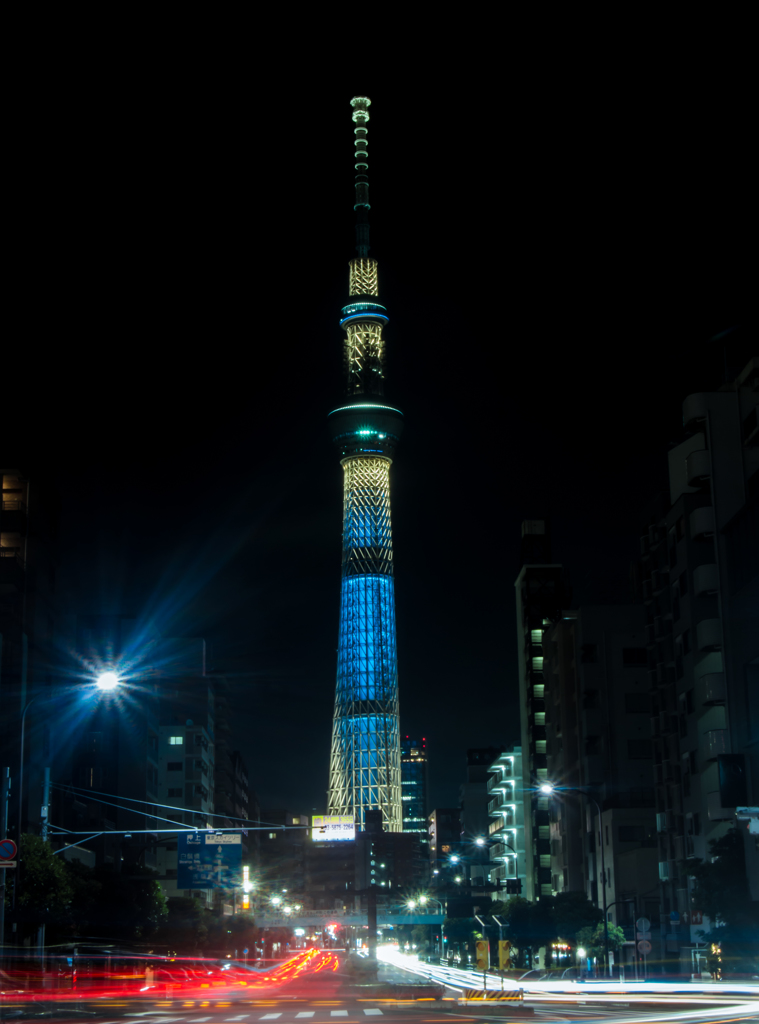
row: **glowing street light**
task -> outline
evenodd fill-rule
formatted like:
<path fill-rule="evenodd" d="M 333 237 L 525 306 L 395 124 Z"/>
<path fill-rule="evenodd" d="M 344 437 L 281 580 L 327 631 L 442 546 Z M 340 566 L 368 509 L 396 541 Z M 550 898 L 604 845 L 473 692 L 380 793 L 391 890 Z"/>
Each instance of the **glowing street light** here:
<path fill-rule="evenodd" d="M 413 899 L 408 899 L 407 904 L 408 908 L 414 910 L 417 905 L 417 901 Z M 419 902 L 422 902 L 421 897 Z"/>
<path fill-rule="evenodd" d="M 282 902 L 281 897 L 276 896 L 272 896 L 270 901 L 273 905 L 277 906 L 278 905 Z"/>
<path fill-rule="evenodd" d="M 550 783 L 542 783 L 539 788 L 540 792 L 545 795 L 549 795 L 553 793 L 555 789 L 554 785 Z"/>
<path fill-rule="evenodd" d="M 454 854 L 450 858 L 450 863 L 454 864 L 458 863 L 460 859 L 459 856 Z"/>
<path fill-rule="evenodd" d="M 486 842 L 484 838 L 480 837 L 479 837 L 475 839 L 475 843 L 478 847 L 482 847 L 486 845 Z"/>
<path fill-rule="evenodd" d="M 111 691 L 115 689 L 119 686 L 120 681 L 116 673 L 109 671 L 100 674 L 96 680 L 96 685 L 100 690 L 107 691 Z"/>

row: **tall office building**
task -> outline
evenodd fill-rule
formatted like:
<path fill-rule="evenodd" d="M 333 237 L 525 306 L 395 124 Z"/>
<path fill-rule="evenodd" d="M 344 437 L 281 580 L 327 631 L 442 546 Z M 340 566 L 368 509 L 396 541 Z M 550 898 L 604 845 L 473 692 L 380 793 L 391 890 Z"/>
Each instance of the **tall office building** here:
<path fill-rule="evenodd" d="M 424 833 L 426 843 L 427 822 L 428 762 L 425 739 L 415 740 L 407 736 L 401 740 L 401 771 L 403 830 Z"/>
<path fill-rule="evenodd" d="M 340 324 L 344 331 L 345 398 L 329 415 L 330 433 L 340 452 L 344 476 L 342 579 L 337 674 L 329 782 L 329 814 L 354 816 L 357 828 L 364 829 L 366 809 L 380 809 L 385 831 L 402 832 L 401 774 L 394 588 L 389 481 L 390 459 L 402 431 L 403 414 L 384 400 L 385 348 L 382 331 L 388 320 L 385 307 L 378 303 L 378 262 L 369 256 L 368 129 L 370 99 L 356 96 L 351 102 L 355 127 L 355 167 L 356 257 L 349 262 L 349 301 L 342 310 Z"/>
<path fill-rule="evenodd" d="M 526 853 L 526 869 L 522 895 L 531 900 L 553 893 L 550 860 L 549 800 L 540 794 L 537 787 L 548 778 L 545 716 L 546 708 L 543 668 L 543 639 L 545 631 L 560 618 L 562 608 L 567 607 L 570 601 L 564 570 L 560 564 L 551 563 L 550 541 L 547 521 L 542 520 L 527 520 L 522 523 L 522 538 L 520 556 L 522 566 L 515 583 L 516 596 L 523 789 L 524 793 L 524 838 Z"/>
<path fill-rule="evenodd" d="M 678 958 L 689 969 L 691 947 L 710 926 L 692 902 L 686 859 L 709 857 L 709 841 L 721 837 L 735 822 L 736 807 L 759 804 L 759 631 L 756 618 L 759 593 L 759 358 L 753 358 L 734 381 L 724 383 L 717 392 L 692 394 L 683 403 L 684 440 L 669 451 L 669 494 L 650 516 L 641 538 L 643 598 L 646 606 L 653 731 L 663 957 Z M 747 830 L 743 828 L 747 873 L 754 900 L 759 898 L 759 853 Z"/>

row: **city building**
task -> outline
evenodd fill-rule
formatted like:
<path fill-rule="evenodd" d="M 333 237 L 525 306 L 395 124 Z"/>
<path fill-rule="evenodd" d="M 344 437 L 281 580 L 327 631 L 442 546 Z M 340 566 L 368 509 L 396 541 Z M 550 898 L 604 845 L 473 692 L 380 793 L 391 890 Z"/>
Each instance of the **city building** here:
<path fill-rule="evenodd" d="M 459 786 L 460 853 L 461 860 L 456 871 L 463 875 L 465 883 L 481 887 L 488 883 L 490 871 L 489 838 L 490 823 L 489 808 L 490 798 L 488 788 L 490 766 L 501 753 L 501 748 L 469 748 L 466 753 L 466 781 Z"/>
<path fill-rule="evenodd" d="M 0 503 L 0 707 L 0 747 L 3 767 L 10 767 L 13 797 L 9 807 L 10 834 L 14 839 L 32 823 L 40 823 L 43 768 L 50 764 L 52 724 L 57 712 L 49 703 L 53 687 L 54 641 L 57 624 L 55 577 L 59 560 L 57 542 L 59 518 L 59 499 L 49 482 L 21 467 L 2 468 L 2 499 Z M 18 796 L 22 718 L 25 726 L 24 792 L 23 811 L 19 809 Z M 19 812 L 24 819 L 19 826 Z"/>
<path fill-rule="evenodd" d="M 368 129 L 370 99 L 356 96 L 351 102 L 355 127 L 355 167 L 356 257 L 349 262 L 349 302 L 341 311 L 340 325 L 344 329 L 345 397 L 328 415 L 331 435 L 340 452 L 344 478 L 342 574 L 337 676 L 329 780 L 329 814 L 354 816 L 358 828 L 363 829 L 366 809 L 381 809 L 386 831 L 402 831 L 401 779 L 394 580 L 390 506 L 389 471 L 403 423 L 402 413 L 384 398 L 385 349 L 382 331 L 388 319 L 385 307 L 378 303 L 378 262 L 369 256 Z"/>
<path fill-rule="evenodd" d="M 260 894 L 264 900 L 267 895 L 280 896 L 284 888 L 292 895 L 304 897 L 307 889 L 306 852 L 309 828 L 309 817 L 288 809 L 276 808 L 261 810 L 260 853 Z"/>
<path fill-rule="evenodd" d="M 489 881 L 500 887 L 492 893 L 493 899 L 499 900 L 522 894 L 526 872 L 527 854 L 525 842 L 524 816 L 526 804 L 524 800 L 522 770 L 522 754 L 520 746 L 511 746 L 492 761 L 488 769 L 487 792 L 489 796 L 488 813 L 491 820 L 488 827 L 490 863 L 496 865 L 489 870 Z M 509 893 L 507 883 L 517 881 L 523 882 L 519 890 Z"/>
<path fill-rule="evenodd" d="M 433 810 L 428 818 L 428 835 L 431 877 L 433 885 L 439 887 L 446 885 L 450 873 L 454 868 L 451 863 L 451 858 L 459 857 L 461 852 L 461 815 L 460 808 L 438 808 Z"/>
<path fill-rule="evenodd" d="M 655 770 L 661 934 L 661 955 L 689 966 L 692 947 L 711 925 L 692 902 L 686 859 L 709 857 L 709 842 L 720 837 L 735 823 L 736 807 L 759 805 L 759 630 L 757 626 L 759 579 L 759 359 L 753 358 L 734 381 L 724 383 L 716 392 L 692 394 L 683 401 L 684 439 L 669 450 L 669 494 L 653 507 L 641 536 L 642 590 L 646 609 Z M 747 873 L 755 898 L 759 898 L 759 853 L 747 830 L 744 835 Z"/>
<path fill-rule="evenodd" d="M 566 576 L 562 566 L 551 562 L 549 523 L 545 520 L 527 520 L 522 523 L 520 558 L 522 566 L 515 583 L 516 601 L 522 765 L 525 805 L 524 814 L 525 848 L 527 853 L 523 895 L 531 900 L 553 893 L 550 862 L 549 817 L 549 800 L 536 788 L 548 778 L 545 714 L 545 683 L 543 673 L 543 635 L 545 630 L 561 617 L 562 608 L 568 607 L 571 602 Z"/>
<path fill-rule="evenodd" d="M 185 718 L 184 722 L 159 726 L 158 757 L 159 762 L 158 781 L 158 803 L 177 807 L 177 812 L 164 811 L 165 818 L 187 825 L 204 828 L 214 824 L 214 761 L 213 728 L 208 732 L 208 722 L 204 725 Z M 167 898 L 181 896 L 198 898 L 209 908 L 213 903 L 213 890 L 178 890 L 176 882 L 178 841 L 174 836 L 158 842 L 156 864 L 164 894 Z M 171 717 L 181 719 L 181 715 L 177 714 Z"/>
<path fill-rule="evenodd" d="M 403 831 L 423 833 L 426 847 L 428 803 L 428 779 L 429 767 L 425 739 L 414 740 L 407 736 L 401 740 L 401 780 L 403 811 Z"/>
<path fill-rule="evenodd" d="M 650 917 L 657 904 L 657 870 L 652 747 L 650 736 L 651 697 L 649 692 L 644 608 L 639 605 L 601 606 L 563 612 L 562 617 L 543 632 L 543 665 L 548 781 L 557 788 L 550 801 L 550 826 L 538 835 L 543 866 L 550 865 L 552 892 L 583 891 L 599 908 L 608 907 L 608 921 L 624 928 L 629 945 L 623 952 L 629 962 L 634 956 L 634 922 L 641 916 Z M 653 919 L 654 932 L 658 927 L 658 912 Z"/>

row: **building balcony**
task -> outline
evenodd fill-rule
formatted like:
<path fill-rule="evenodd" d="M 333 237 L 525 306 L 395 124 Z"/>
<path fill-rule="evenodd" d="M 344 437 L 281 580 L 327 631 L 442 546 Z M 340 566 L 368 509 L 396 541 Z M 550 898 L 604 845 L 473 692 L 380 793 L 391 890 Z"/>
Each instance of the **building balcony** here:
<path fill-rule="evenodd" d="M 706 794 L 707 800 L 707 814 L 710 821 L 732 820 L 734 816 L 734 809 L 729 809 L 723 808 L 721 804 L 719 791 L 714 791 Z"/>
<path fill-rule="evenodd" d="M 669 584 L 669 569 L 652 569 L 651 578 L 651 587 L 653 594 L 658 594 Z"/>
<path fill-rule="evenodd" d="M 709 706 L 724 704 L 726 700 L 726 686 L 724 673 L 710 673 L 702 677 L 700 681 L 701 701 L 704 705 Z"/>
<path fill-rule="evenodd" d="M 709 651 L 720 650 L 722 647 L 722 626 L 720 618 L 704 619 L 697 623 L 696 630 L 696 646 L 699 651 Z"/>
<path fill-rule="evenodd" d="M 690 453 L 686 458 L 686 477 L 688 485 L 692 487 L 701 487 L 708 483 L 711 476 L 711 458 L 709 450 L 701 449 Z"/>
<path fill-rule="evenodd" d="M 713 536 L 715 531 L 714 509 L 710 505 L 696 509 L 690 514 L 689 521 L 691 538 L 697 540 Z"/>
<path fill-rule="evenodd" d="M 508 792 L 497 794 L 489 801 L 488 808 L 489 814 L 493 815 L 497 813 L 504 813 L 513 810 L 515 803 L 514 796 L 510 787 Z"/>
<path fill-rule="evenodd" d="M 683 425 L 686 429 L 695 422 L 706 419 L 708 411 L 708 397 L 706 393 L 696 393 L 687 397 L 683 402 Z"/>
<path fill-rule="evenodd" d="M 508 788 L 510 789 L 513 782 L 513 776 L 505 776 L 499 772 L 498 774 L 489 776 L 487 782 L 487 793 L 502 792 Z"/>
<path fill-rule="evenodd" d="M 719 755 L 728 753 L 728 729 L 715 729 L 706 732 L 704 735 L 704 753 L 707 759 L 711 760 L 715 760 Z"/>
<path fill-rule="evenodd" d="M 695 595 L 710 594 L 716 594 L 719 589 L 719 583 L 718 568 L 716 563 L 708 563 L 696 567 L 693 572 L 693 590 Z"/>

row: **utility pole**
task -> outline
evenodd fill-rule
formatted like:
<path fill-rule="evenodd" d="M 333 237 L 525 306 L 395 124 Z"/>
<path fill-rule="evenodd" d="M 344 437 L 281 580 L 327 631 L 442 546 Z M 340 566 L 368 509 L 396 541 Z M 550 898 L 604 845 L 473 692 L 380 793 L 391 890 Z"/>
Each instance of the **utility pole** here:
<path fill-rule="evenodd" d="M 48 839 L 49 806 L 50 792 L 50 767 L 44 768 L 43 794 L 41 812 L 41 839 L 46 843 Z M 44 975 L 45 961 L 45 947 L 46 925 L 44 921 L 38 928 L 38 944 L 41 970 Z"/>
<path fill-rule="evenodd" d="M 8 806 L 10 795 L 10 767 L 5 767 L 2 773 L 0 795 L 0 839 L 5 839 L 7 835 L 8 823 Z M 3 869 L 0 873 L 0 965 L 4 956 L 5 914 L 5 898 L 7 869 Z"/>

